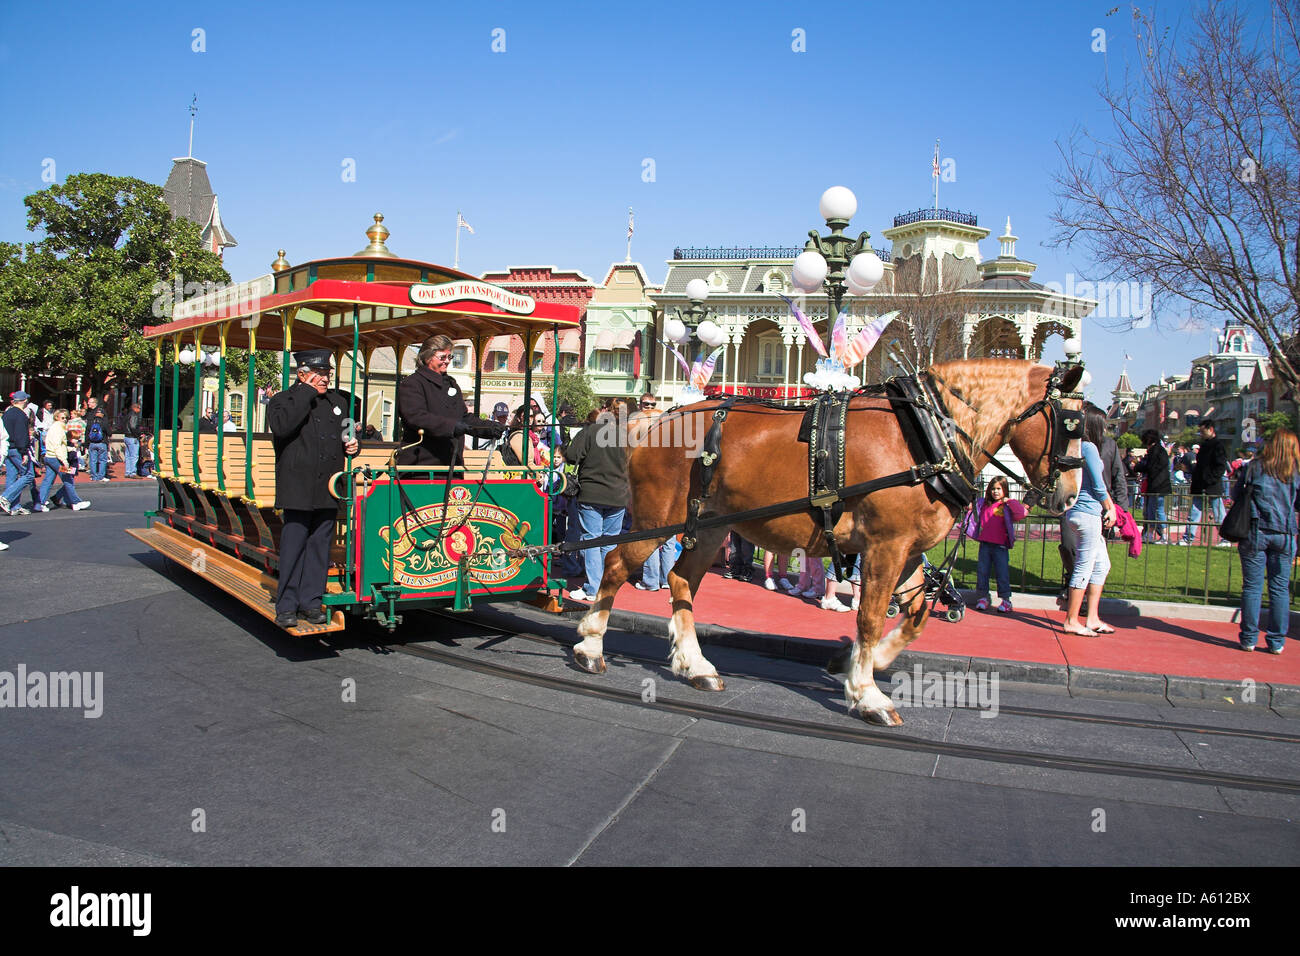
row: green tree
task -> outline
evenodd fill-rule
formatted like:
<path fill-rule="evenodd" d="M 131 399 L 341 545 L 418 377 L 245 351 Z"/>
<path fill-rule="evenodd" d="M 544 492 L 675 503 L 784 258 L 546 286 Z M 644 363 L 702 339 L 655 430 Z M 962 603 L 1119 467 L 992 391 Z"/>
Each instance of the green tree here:
<path fill-rule="evenodd" d="M 580 421 L 584 420 L 588 414 L 599 406 L 599 401 L 595 395 L 585 368 L 579 367 L 571 371 L 560 373 L 558 383 L 558 398 L 560 406 L 567 401 L 573 404 L 575 417 Z M 558 408 L 554 411 L 558 416 Z"/>
<path fill-rule="evenodd" d="M 1263 440 L 1267 440 L 1280 428 L 1285 428 L 1294 432 L 1298 429 L 1295 422 L 1290 414 L 1278 411 L 1265 414 L 1260 417 L 1257 425 L 1259 434 Z"/>
<path fill-rule="evenodd" d="M 1131 431 L 1126 431 L 1117 437 L 1116 441 L 1118 446 L 1122 450 L 1129 450 L 1136 449 L 1143 447 L 1139 435 Z"/>
<path fill-rule="evenodd" d="M 218 257 L 203 247 L 196 224 L 172 217 L 159 187 L 135 178 L 80 173 L 25 198 L 29 229 L 43 237 L 27 244 L 0 243 L 0 365 L 32 372 L 59 371 L 83 375 L 83 385 L 98 394 L 111 379 L 119 384 L 152 381 L 153 347 L 141 335 L 144 326 L 161 324 L 169 319 L 174 289 L 190 294 L 230 280 Z"/>
<path fill-rule="evenodd" d="M 1173 441 L 1186 447 L 1189 448 L 1194 444 L 1199 444 L 1200 440 L 1200 432 L 1195 426 L 1187 426 L 1173 438 Z"/>

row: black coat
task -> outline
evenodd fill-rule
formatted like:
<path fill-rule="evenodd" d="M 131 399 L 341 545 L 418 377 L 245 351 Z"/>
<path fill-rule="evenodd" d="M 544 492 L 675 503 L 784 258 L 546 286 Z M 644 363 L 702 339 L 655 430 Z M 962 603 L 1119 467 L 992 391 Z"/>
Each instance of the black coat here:
<path fill-rule="evenodd" d="M 1221 440 L 1215 437 L 1202 441 L 1190 479 L 1190 493 L 1194 495 L 1204 494 L 1219 496 L 1223 495 L 1222 481 L 1227 468 L 1227 455 Z"/>
<path fill-rule="evenodd" d="M 350 395 L 332 388 L 320 396 L 312 385 L 300 382 L 273 396 L 267 407 L 267 423 L 272 434 L 276 457 L 276 508 L 304 510 L 337 508 L 338 502 L 329 493 L 327 486 L 329 478 L 346 467 L 343 439 L 344 422 L 350 418 Z"/>
<path fill-rule="evenodd" d="M 1147 494 L 1154 495 L 1168 495 L 1172 489 L 1169 456 L 1161 444 L 1157 443 L 1149 447 L 1145 456 L 1135 467 L 1134 471 L 1147 477 Z"/>
<path fill-rule="evenodd" d="M 415 442 L 419 429 L 425 430 L 421 445 L 401 452 L 397 463 L 405 465 L 431 465 L 454 466 L 463 464 L 464 434 L 468 431 L 475 434 L 481 428 L 493 429 L 492 423 L 469 414 L 463 391 L 452 377 L 421 367 L 401 382 L 397 396 L 398 413 L 403 425 L 403 444 Z"/>

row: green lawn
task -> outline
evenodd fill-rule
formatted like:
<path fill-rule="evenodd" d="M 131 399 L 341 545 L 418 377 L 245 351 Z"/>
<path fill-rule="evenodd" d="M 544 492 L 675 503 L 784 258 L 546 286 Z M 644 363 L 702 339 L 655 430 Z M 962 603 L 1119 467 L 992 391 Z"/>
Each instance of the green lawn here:
<path fill-rule="evenodd" d="M 1241 570 L 1236 548 L 1193 546 L 1145 545 L 1139 558 L 1129 558 L 1127 542 L 1111 542 L 1108 547 L 1112 568 L 1105 587 L 1105 596 L 1187 603 L 1235 605 L 1240 602 Z M 1062 585 L 1062 565 L 1056 540 L 1018 541 L 1011 553 L 1011 583 L 1013 590 L 1021 592 L 1056 593 Z M 967 540 L 959 553 L 955 566 L 955 577 L 960 588 L 975 588 L 979 544 Z M 950 543 L 929 551 L 928 556 L 935 563 L 942 562 Z M 1291 607 L 1300 611 L 1293 579 Z"/>

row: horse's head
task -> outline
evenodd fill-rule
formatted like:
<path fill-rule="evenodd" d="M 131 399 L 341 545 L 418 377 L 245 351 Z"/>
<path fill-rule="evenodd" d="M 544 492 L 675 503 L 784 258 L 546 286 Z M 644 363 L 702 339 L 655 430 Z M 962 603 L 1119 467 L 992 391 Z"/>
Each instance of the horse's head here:
<path fill-rule="evenodd" d="M 1062 514 L 1075 502 L 1080 486 L 1079 460 L 1082 420 L 1079 401 L 1060 398 L 1062 394 L 1076 390 L 1083 373 L 1082 365 L 1063 371 L 1034 364 L 1029 369 L 1028 391 L 1030 402 L 1014 422 L 1008 440 L 1032 487 L 1026 490 L 1026 505 L 1040 504 L 1053 515 Z"/>

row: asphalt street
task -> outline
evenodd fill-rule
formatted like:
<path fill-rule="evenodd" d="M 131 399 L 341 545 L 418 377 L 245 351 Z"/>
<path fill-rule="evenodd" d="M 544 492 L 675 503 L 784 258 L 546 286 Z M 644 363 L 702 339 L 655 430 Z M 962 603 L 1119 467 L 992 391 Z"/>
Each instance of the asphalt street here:
<path fill-rule="evenodd" d="M 292 639 L 188 571 L 170 564 L 125 534 L 153 500 L 153 483 L 86 488 L 91 510 L 1 519 L 0 672 L 103 674 L 96 718 L 85 707 L 0 707 L 0 865 L 828 864 L 853 866 L 1102 864 L 1203 866 L 1300 863 L 1299 722 L 1275 713 L 1180 707 L 1150 699 L 1076 698 L 1003 685 L 996 718 L 967 707 L 911 706 L 895 731 L 869 727 L 847 717 L 837 684 L 813 666 L 726 648 L 704 648 L 728 679 L 722 694 L 696 692 L 667 672 L 665 642 L 645 635 L 610 632 L 610 671 L 600 678 L 576 672 L 551 638 L 572 640 L 572 623 L 497 611 L 460 622 L 415 612 L 395 637 L 362 624 L 326 643 Z M 454 658 L 629 692 L 626 699 L 604 699 L 404 653 L 402 644 L 422 644 Z M 656 706 L 664 701 L 691 702 L 859 733 L 854 739 L 746 725 Z M 1123 763 L 1123 772 L 1095 772 L 1051 763 L 1054 756 Z M 982 749 L 1042 756 L 1019 761 L 989 756 Z M 1160 774 L 1167 770 L 1226 775 L 1205 780 Z M 1279 785 L 1233 786 L 1232 774 Z M 509 624 L 542 638 L 502 637 Z"/>

